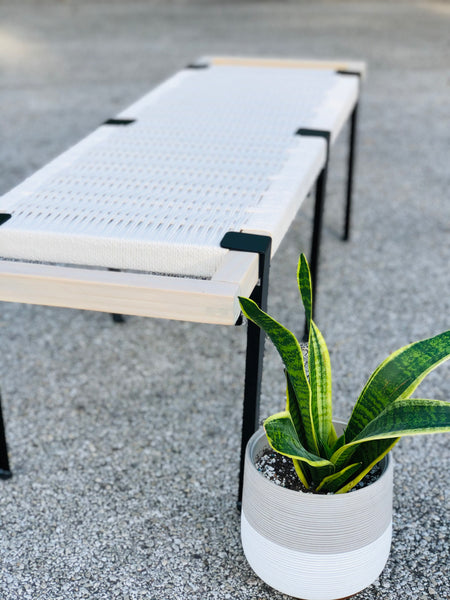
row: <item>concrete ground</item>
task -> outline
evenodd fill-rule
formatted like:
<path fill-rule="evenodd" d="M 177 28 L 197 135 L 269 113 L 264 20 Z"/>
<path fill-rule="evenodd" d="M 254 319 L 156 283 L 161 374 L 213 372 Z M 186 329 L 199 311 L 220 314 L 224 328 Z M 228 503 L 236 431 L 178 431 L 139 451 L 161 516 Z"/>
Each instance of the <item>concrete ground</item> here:
<path fill-rule="evenodd" d="M 369 374 L 391 350 L 448 328 L 449 306 L 449 46 L 450 6 L 447 2 L 235 0 L 27 1 L 0 3 L 0 85 L 1 97 L 0 192 L 4 192 L 169 75 L 199 55 L 216 53 L 327 58 L 342 57 L 367 60 L 370 73 L 363 90 L 352 241 L 343 244 L 337 235 L 341 227 L 345 139 L 338 142 L 332 163 L 324 234 L 317 320 L 328 342 L 334 371 L 335 415 L 346 418 Z M 187 599 L 281 600 L 284 596 L 269 589 L 249 569 L 240 546 L 236 495 L 246 328 L 217 327 L 134 318 L 119 327 L 106 314 L 3 303 L 0 321 L 1 358 L 0 377 L 14 479 L 0 484 L 0 597 L 4 600 L 120 600 Z M 446 435 L 403 439 L 395 450 L 395 523 L 391 557 L 379 580 L 358 596 L 358 600 L 442 600 L 450 594 L 447 497 L 449 464 Z M 309 249 L 312 203 L 309 198 L 272 263 L 270 311 L 300 334 L 303 322 L 294 284 L 298 252 Z M 263 386 L 262 417 L 279 409 L 283 401 L 282 373 L 276 353 L 267 347 Z M 419 396 L 445 399 L 450 397 L 449 367 L 444 364 L 421 385 Z"/>

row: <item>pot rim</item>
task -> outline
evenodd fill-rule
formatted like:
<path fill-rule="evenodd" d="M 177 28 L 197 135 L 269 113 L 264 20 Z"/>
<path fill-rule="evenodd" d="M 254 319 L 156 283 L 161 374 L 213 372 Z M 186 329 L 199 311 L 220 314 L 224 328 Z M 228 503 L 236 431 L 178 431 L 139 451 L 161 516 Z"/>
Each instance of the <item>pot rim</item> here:
<path fill-rule="evenodd" d="M 317 494 L 301 491 L 303 490 L 293 490 L 277 484 L 267 478 L 256 468 L 254 458 L 257 444 L 263 436 L 265 439 L 265 447 L 270 448 L 264 428 L 260 427 L 251 437 L 247 443 L 246 456 L 253 470 L 268 484 L 275 486 L 285 493 L 292 494 L 293 497 L 299 494 L 311 498 L 317 498 L 317 502 L 343 501 L 341 499 L 358 494 L 359 496 L 370 493 L 385 485 L 385 480 L 393 469 L 394 462 L 392 456 L 388 453 L 381 460 L 382 472 L 376 481 L 358 489 L 353 489 L 348 492 L 340 494 L 333 493 L 323 494 Z M 336 424 L 346 424 L 339 420 L 332 420 Z"/>

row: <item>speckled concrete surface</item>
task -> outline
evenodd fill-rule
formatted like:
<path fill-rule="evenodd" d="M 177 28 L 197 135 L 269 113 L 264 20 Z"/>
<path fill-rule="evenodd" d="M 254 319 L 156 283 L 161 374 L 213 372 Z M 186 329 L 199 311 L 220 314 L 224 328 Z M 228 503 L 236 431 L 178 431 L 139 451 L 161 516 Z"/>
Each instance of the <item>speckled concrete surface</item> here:
<path fill-rule="evenodd" d="M 3 1 L 0 5 L 1 193 L 9 188 L 199 54 L 224 53 L 366 59 L 369 69 L 361 111 L 353 237 L 347 245 L 340 241 L 345 140 L 339 141 L 333 156 L 324 234 L 317 320 L 329 344 L 334 373 L 335 415 L 345 418 L 369 374 L 389 352 L 406 343 L 449 328 L 449 110 L 448 37 L 450 10 L 448 2 L 206 1 Z M 132 318 L 123 326 L 113 325 L 108 315 L 3 303 L 0 319 L 1 360 L 0 377 L 14 479 L 0 484 L 0 597 L 4 600 L 120 600 L 189 599 L 281 600 L 283 596 L 272 591 L 253 575 L 242 554 L 235 506 L 246 328 L 228 328 Z M 359 600 L 442 600 L 448 597 L 448 436 L 403 439 L 395 451 L 395 529 L 391 557 L 379 581 L 357 596 Z M 312 202 L 307 201 L 274 260 L 271 273 L 270 310 L 288 326 L 302 332 L 302 319 L 294 281 L 298 251 L 309 248 Z M 283 383 L 279 362 L 272 348 L 267 347 L 261 416 L 277 410 L 282 405 Z M 449 367 L 444 365 L 421 385 L 420 395 L 444 399 L 450 398 Z"/>

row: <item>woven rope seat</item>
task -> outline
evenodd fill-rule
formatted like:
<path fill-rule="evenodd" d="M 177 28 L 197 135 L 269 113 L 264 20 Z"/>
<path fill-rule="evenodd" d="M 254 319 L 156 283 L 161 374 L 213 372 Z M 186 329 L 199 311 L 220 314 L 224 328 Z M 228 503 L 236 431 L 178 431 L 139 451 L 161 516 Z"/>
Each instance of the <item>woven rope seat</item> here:
<path fill-rule="evenodd" d="M 354 78 L 341 76 L 332 68 L 300 68 L 296 62 L 275 62 L 213 58 L 200 60 L 193 68 L 183 70 L 151 92 L 36 173 L 0 199 L 0 212 L 12 215 L 0 228 L 0 257 L 35 263 L 71 265 L 222 281 L 221 269 L 229 270 L 230 251 L 219 246 L 224 235 L 228 230 L 269 235 L 274 253 L 325 163 L 326 145 L 323 139 L 295 135 L 300 127 L 328 129 L 335 138 L 357 100 L 358 85 Z M 239 284 L 239 293 L 248 293 L 257 280 L 256 266 L 246 256 Z M 189 312 L 176 318 L 224 322 L 222 317 L 189 316 Z M 238 313 L 235 289 L 232 312 L 225 321 L 233 323 Z"/>

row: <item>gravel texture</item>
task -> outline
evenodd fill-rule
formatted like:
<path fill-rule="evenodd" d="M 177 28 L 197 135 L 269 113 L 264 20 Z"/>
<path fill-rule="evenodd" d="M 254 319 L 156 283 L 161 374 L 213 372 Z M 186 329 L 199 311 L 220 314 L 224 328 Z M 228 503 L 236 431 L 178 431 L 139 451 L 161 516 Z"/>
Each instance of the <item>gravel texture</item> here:
<path fill-rule="evenodd" d="M 346 142 L 340 139 L 333 154 L 324 229 L 317 320 L 329 345 L 334 374 L 335 416 L 346 419 L 359 392 L 376 365 L 397 347 L 449 328 L 449 106 L 448 41 L 450 10 L 448 2 L 226 0 L 133 0 L 129 1 L 5 0 L 0 3 L 1 193 L 8 189 L 198 55 L 220 53 L 365 59 L 370 71 L 363 88 L 352 241 L 340 242 Z M 216 600 L 281 600 L 283 596 L 269 589 L 251 571 L 241 551 L 236 496 L 246 327 L 230 328 L 134 318 L 116 326 L 106 314 L 3 303 L 0 319 L 1 360 L 0 377 L 14 479 L 0 484 L 0 599 L 5 600 Z M 404 439 L 395 450 L 395 519 L 392 555 L 379 581 L 357 596 L 359 600 L 443 600 L 449 596 L 447 492 L 449 467 L 446 435 Z M 290 328 L 302 333 L 303 321 L 294 278 L 298 253 L 310 246 L 312 199 L 307 201 L 273 261 L 269 310 Z M 274 350 L 267 346 L 261 412 L 263 418 L 283 406 L 284 375 Z M 430 375 L 419 390 L 423 397 L 450 399 L 450 371 L 446 364 Z"/>

